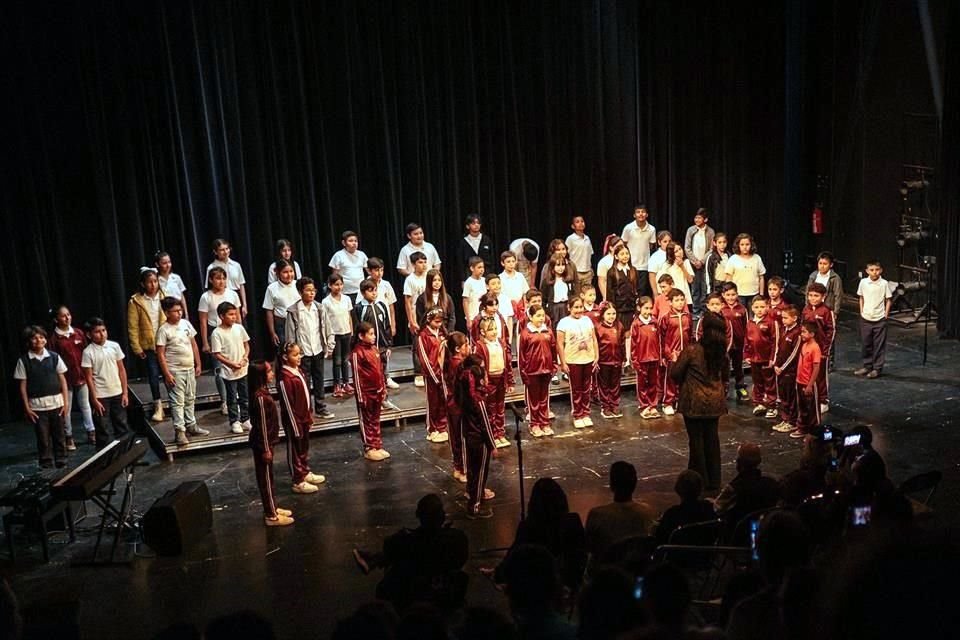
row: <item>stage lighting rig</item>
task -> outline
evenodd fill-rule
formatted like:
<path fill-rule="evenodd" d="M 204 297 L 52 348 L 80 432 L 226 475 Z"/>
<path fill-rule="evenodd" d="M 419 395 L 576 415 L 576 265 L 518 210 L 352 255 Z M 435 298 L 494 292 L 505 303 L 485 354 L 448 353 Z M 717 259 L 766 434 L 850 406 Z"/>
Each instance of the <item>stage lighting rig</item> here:
<path fill-rule="evenodd" d="M 928 180 L 922 179 L 910 180 L 904 180 L 901 184 L 900 191 L 901 195 L 905 197 L 913 193 L 918 193 L 926 190 L 929 186 Z"/>

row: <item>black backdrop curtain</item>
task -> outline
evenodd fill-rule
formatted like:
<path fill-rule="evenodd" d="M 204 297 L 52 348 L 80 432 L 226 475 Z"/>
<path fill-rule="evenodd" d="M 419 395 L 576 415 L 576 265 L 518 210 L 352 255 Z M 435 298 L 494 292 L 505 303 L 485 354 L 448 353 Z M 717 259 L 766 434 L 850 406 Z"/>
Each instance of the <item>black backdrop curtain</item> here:
<path fill-rule="evenodd" d="M 5 160 L 0 192 L 4 231 L 0 365 L 9 381 L 23 325 L 44 320 L 46 310 L 60 300 L 70 305 L 78 322 L 92 314 L 104 315 L 114 338 L 125 344 L 125 301 L 134 290 L 139 270 L 160 247 L 170 252 L 195 309 L 212 238 L 229 237 L 247 276 L 249 300 L 258 308 L 275 238 L 292 238 L 305 273 L 322 277 L 343 229 L 356 229 L 367 254 L 382 256 L 392 268 L 408 221 L 419 220 L 443 256 L 452 256 L 465 212 L 478 211 L 500 248 L 519 235 L 543 241 L 567 233 L 571 214 L 584 214 L 597 249 L 603 233 L 622 229 L 636 201 L 648 202 L 654 224 L 682 234 L 698 205 L 710 207 L 717 228 L 755 233 L 764 259 L 776 266 L 782 245 L 783 155 L 783 9 L 778 3 L 556 2 L 549 0 L 526 2 L 114 2 L 74 0 L 54 3 L 6 2 L 0 9 L 3 73 L 2 137 Z M 2 418 L 15 415 L 12 393 L 0 398 Z M 255 345 L 264 333 L 260 314 L 250 322 Z"/>
<path fill-rule="evenodd" d="M 941 225 L 940 231 L 938 275 L 939 279 L 938 296 L 938 328 L 945 337 L 960 338 L 960 40 L 960 5 L 949 2 L 946 22 L 947 40 L 944 69 L 945 77 L 944 86 L 945 90 L 940 154 L 941 166 L 939 181 L 942 185 L 939 204 Z"/>

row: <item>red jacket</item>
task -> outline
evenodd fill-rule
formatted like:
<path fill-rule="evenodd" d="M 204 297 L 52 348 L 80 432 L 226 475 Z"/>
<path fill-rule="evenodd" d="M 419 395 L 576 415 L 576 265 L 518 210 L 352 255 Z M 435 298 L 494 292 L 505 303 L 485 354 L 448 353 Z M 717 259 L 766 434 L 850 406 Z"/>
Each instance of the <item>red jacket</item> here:
<path fill-rule="evenodd" d="M 503 357 L 504 367 L 503 374 L 505 386 L 509 387 L 514 385 L 514 379 L 509 348 L 505 346 L 501 343 L 497 343 L 503 351 Z M 489 352 L 487 342 L 484 340 L 476 341 L 473 349 L 475 354 L 479 355 L 483 361 L 484 370 L 489 373 Z"/>
<path fill-rule="evenodd" d="M 588 317 L 593 321 L 595 325 L 599 325 L 602 321 L 602 312 L 599 308 L 599 305 L 595 303 L 593 307 L 589 310 L 584 309 L 584 314 Z"/>
<path fill-rule="evenodd" d="M 351 362 L 355 389 L 358 401 L 362 401 L 377 398 L 381 400 L 385 395 L 385 378 L 378 348 L 360 340 L 353 348 L 351 354 Z"/>
<path fill-rule="evenodd" d="M 617 320 L 613 325 L 607 325 L 602 322 L 595 324 L 595 329 L 599 351 L 598 364 L 609 365 L 619 365 L 623 362 L 624 356 L 624 331 L 621 323 Z"/>
<path fill-rule="evenodd" d="M 763 319 L 752 318 L 748 321 L 744 353 L 744 358 L 750 360 L 752 364 L 767 366 L 775 360 L 777 346 L 779 342 L 780 325 L 772 315 L 768 313 Z"/>
<path fill-rule="evenodd" d="M 474 441 L 481 440 L 488 448 L 493 449 L 496 445 L 484 401 L 484 386 L 482 381 L 476 380 L 471 369 L 461 367 L 457 377 L 454 396 L 456 404 L 460 407 L 462 414 L 461 426 L 463 437 Z"/>
<path fill-rule="evenodd" d="M 657 319 L 671 311 L 671 306 L 670 299 L 661 293 L 655 297 L 653 307 L 653 317 Z"/>
<path fill-rule="evenodd" d="M 780 332 L 778 346 L 774 364 L 782 370 L 781 374 L 796 375 L 799 352 L 802 342 L 800 336 L 801 326 L 798 322 L 789 328 L 785 328 Z"/>
<path fill-rule="evenodd" d="M 302 373 L 293 371 L 286 365 L 279 368 L 278 384 L 281 412 L 281 420 L 284 430 L 288 434 L 299 436 L 303 433 L 309 432 L 313 419 L 310 408 L 309 397 L 309 389 Z"/>
<path fill-rule="evenodd" d="M 804 306 L 802 313 L 802 322 L 815 322 L 818 326 L 818 331 L 816 337 L 816 341 L 820 348 L 822 357 L 825 358 L 830 354 L 836 331 L 834 312 L 825 304 L 820 304 L 816 308 L 808 304 Z"/>
<path fill-rule="evenodd" d="M 500 330 L 498 338 L 504 345 L 510 345 L 510 339 L 509 331 L 504 318 L 498 311 L 495 316 L 486 316 L 480 312 L 473 320 L 471 324 L 469 333 L 471 340 L 474 344 L 481 342 L 483 338 L 480 334 L 479 325 L 481 320 L 485 317 L 495 317 L 499 319 L 499 324 Z"/>
<path fill-rule="evenodd" d="M 651 362 L 658 362 L 662 361 L 659 328 L 656 319 L 651 316 L 650 322 L 645 324 L 638 314 L 631 327 L 631 363 L 634 369 L 639 369 L 641 364 Z"/>
<path fill-rule="evenodd" d="M 249 414 L 252 428 L 249 434 L 249 443 L 252 449 L 260 453 L 272 450 L 273 446 L 279 442 L 279 422 L 276 403 L 265 388 L 259 391 L 250 398 L 250 409 Z"/>
<path fill-rule="evenodd" d="M 420 329 L 418 336 L 417 347 L 420 357 L 420 361 L 423 366 L 424 372 L 435 385 L 442 385 L 443 374 L 439 359 L 441 348 L 445 341 L 446 334 L 442 327 L 436 334 L 429 326 L 425 325 Z"/>
<path fill-rule="evenodd" d="M 512 302 L 514 314 L 514 327 L 520 327 L 525 326 L 529 319 L 526 312 L 526 301 L 522 299 L 521 300 Z M 551 321 L 549 314 L 546 314 L 545 322 L 547 326 L 552 328 Z"/>
<path fill-rule="evenodd" d="M 782 318 L 782 311 L 784 307 L 788 304 L 782 297 L 779 302 L 775 306 L 772 301 L 768 301 L 768 315 L 772 315 L 777 322 L 782 326 L 783 325 Z"/>
<path fill-rule="evenodd" d="M 658 326 L 662 344 L 662 352 L 666 358 L 668 354 L 675 352 L 679 354 L 691 341 L 691 318 L 689 313 L 685 311 L 677 312 L 672 310 L 671 313 L 658 319 Z"/>
<path fill-rule="evenodd" d="M 746 333 L 747 311 L 743 305 L 738 302 L 731 306 L 724 303 L 722 314 L 729 324 L 731 329 L 732 343 L 733 348 L 743 349 Z"/>
<path fill-rule="evenodd" d="M 518 364 L 521 378 L 526 383 L 527 376 L 543 374 L 552 374 L 556 372 L 557 350 L 556 338 L 552 330 L 545 325 L 538 331 L 531 331 L 525 323 L 519 330 Z"/>
<path fill-rule="evenodd" d="M 722 314 L 719 315 L 723 318 L 725 326 L 726 346 L 727 352 L 731 349 L 733 342 L 733 334 L 731 324 Z M 703 336 L 703 322 L 706 313 L 712 313 L 706 310 L 704 313 L 697 321 L 694 333 L 694 340 L 699 342 Z"/>
<path fill-rule="evenodd" d="M 48 334 L 49 338 L 48 349 L 60 356 L 67 368 L 65 376 L 67 382 L 72 388 L 85 384 L 85 377 L 81 365 L 82 353 L 88 342 L 86 335 L 79 329 L 72 327 L 73 332 L 69 337 L 60 335 L 54 329 Z"/>
<path fill-rule="evenodd" d="M 460 410 L 454 401 L 454 390 L 457 376 L 459 373 L 464 358 L 459 354 L 455 352 L 451 353 L 444 347 L 443 377 L 444 383 L 444 389 L 448 408 L 455 407 L 455 411 L 458 415 Z"/>

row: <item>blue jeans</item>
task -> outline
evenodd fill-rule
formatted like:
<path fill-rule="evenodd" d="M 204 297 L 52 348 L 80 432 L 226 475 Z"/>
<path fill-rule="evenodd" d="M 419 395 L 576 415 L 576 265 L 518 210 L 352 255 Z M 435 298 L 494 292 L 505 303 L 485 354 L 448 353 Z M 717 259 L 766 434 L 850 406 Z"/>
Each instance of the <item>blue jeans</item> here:
<path fill-rule="evenodd" d="M 350 334 L 334 335 L 335 342 L 333 353 L 333 375 L 335 384 L 345 384 L 350 382 L 349 351 L 349 347 L 351 336 Z"/>
<path fill-rule="evenodd" d="M 246 376 L 234 380 L 222 379 L 225 386 L 229 420 L 230 424 L 237 422 L 243 422 L 249 419 L 247 379 Z"/>
<path fill-rule="evenodd" d="M 691 293 L 693 309 L 693 314 L 698 316 L 702 314 L 704 309 L 706 297 L 709 292 L 706 282 L 706 277 L 705 268 L 694 269 L 694 279 L 691 285 Z"/>
<path fill-rule="evenodd" d="M 145 357 L 144 361 L 146 365 L 148 374 L 147 375 L 153 401 L 161 400 L 160 390 L 161 372 L 156 352 L 155 350 L 144 350 Z"/>
<path fill-rule="evenodd" d="M 85 383 L 70 389 L 67 395 L 66 414 L 64 424 L 64 429 L 65 433 L 68 437 L 72 437 L 72 427 L 71 414 L 74 404 L 79 407 L 83 421 L 83 425 L 86 432 L 94 432 L 94 426 L 91 406 L 89 400 L 89 393 L 88 388 Z"/>

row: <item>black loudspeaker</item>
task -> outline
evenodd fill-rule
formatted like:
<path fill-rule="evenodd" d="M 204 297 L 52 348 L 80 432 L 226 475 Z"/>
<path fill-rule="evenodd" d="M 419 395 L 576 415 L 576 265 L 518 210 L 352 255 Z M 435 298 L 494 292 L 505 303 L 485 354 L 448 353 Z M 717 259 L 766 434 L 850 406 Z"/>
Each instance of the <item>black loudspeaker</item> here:
<path fill-rule="evenodd" d="M 204 482 L 200 481 L 184 482 L 157 500 L 146 513 L 142 521 L 144 540 L 159 556 L 172 556 L 181 554 L 186 547 L 192 544 L 207 533 L 212 528 L 212 513 L 209 492 Z"/>

